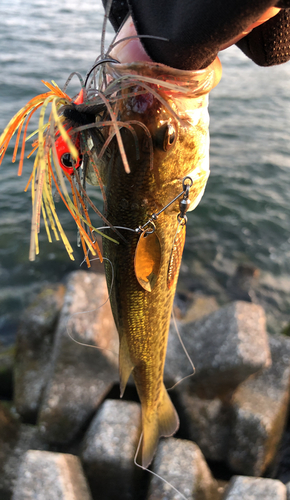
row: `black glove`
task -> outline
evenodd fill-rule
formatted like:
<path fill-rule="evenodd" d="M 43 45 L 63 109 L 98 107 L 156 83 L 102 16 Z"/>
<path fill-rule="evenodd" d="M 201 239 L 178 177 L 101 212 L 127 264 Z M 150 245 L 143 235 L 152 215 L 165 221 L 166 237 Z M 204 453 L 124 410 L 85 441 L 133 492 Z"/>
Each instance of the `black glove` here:
<path fill-rule="evenodd" d="M 163 41 L 147 38 L 141 38 L 141 42 L 149 56 L 155 61 L 177 68 L 191 70 L 204 68 L 214 60 L 221 46 L 239 34 L 260 17 L 267 8 L 275 6 L 284 8 L 277 15 L 258 27 L 237 43 L 238 47 L 257 64 L 266 66 L 283 63 L 290 59 L 290 9 L 290 0 L 224 0 L 126 0 L 113 0 L 109 18 L 116 32 L 127 17 L 131 13 L 136 28 L 139 35 L 152 35 L 164 37 L 169 41 Z M 103 0 L 104 7 L 108 0 Z"/>

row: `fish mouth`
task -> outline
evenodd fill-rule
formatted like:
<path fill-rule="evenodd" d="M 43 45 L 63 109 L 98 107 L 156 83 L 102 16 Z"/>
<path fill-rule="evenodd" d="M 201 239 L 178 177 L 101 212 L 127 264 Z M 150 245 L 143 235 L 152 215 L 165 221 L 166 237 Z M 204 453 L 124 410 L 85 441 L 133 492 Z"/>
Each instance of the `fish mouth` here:
<path fill-rule="evenodd" d="M 178 93 L 188 97 L 203 95 L 209 93 L 220 81 L 222 74 L 222 68 L 220 60 L 217 56 L 216 58 L 207 68 L 192 71 L 176 69 L 166 65 L 149 61 L 145 62 L 141 61 L 126 63 L 107 63 L 108 71 L 114 78 L 118 75 L 133 75 L 139 77 L 147 78 L 148 83 L 156 83 L 151 80 L 158 80 L 159 85 L 164 86 L 168 92 L 174 94 L 175 98 Z"/>

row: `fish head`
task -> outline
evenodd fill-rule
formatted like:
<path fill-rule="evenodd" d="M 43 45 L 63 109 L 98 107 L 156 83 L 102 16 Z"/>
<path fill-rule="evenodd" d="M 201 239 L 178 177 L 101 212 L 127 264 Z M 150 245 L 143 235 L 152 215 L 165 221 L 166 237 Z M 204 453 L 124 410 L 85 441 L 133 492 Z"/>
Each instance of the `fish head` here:
<path fill-rule="evenodd" d="M 154 200 L 154 210 L 159 210 L 167 204 L 182 191 L 182 183 L 185 176 L 190 176 L 193 182 L 190 191 L 190 199 L 189 210 L 195 208 L 203 193 L 209 174 L 209 144 L 208 131 L 209 121 L 207 108 L 208 104 L 208 95 L 189 97 L 174 93 L 153 85 L 136 84 L 123 90 L 116 113 L 121 128 L 121 132 L 124 149 L 130 169 L 130 174 L 121 173 L 121 164 L 119 174 L 122 178 L 122 182 L 126 184 L 126 175 L 130 176 L 127 180 L 133 186 L 139 185 L 145 199 Z M 176 213 L 179 209 L 177 203 L 167 208 L 167 213 L 172 212 Z"/>

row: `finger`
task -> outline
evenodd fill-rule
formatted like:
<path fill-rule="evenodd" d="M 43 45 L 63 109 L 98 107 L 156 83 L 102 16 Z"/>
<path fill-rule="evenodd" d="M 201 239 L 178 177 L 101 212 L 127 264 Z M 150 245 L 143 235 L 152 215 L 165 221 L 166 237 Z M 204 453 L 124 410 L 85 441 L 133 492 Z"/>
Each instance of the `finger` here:
<path fill-rule="evenodd" d="M 110 55 L 112 58 L 116 59 L 122 63 L 128 63 L 136 61 L 151 61 L 151 58 L 147 54 L 140 41 L 141 40 L 137 38 L 133 39 L 127 39 L 125 38 L 137 36 L 137 32 L 135 27 L 131 15 L 129 17 L 122 27 L 116 38 L 115 43 L 118 42 L 118 44 L 111 50 Z M 120 41 L 124 39 L 127 40 Z"/>
<path fill-rule="evenodd" d="M 259 19 L 255 22 L 249 25 L 245 30 L 235 37 L 220 47 L 220 50 L 223 50 L 236 43 L 240 40 L 245 36 L 249 34 L 253 29 L 259 26 L 278 14 L 278 12 L 282 9 L 274 7 L 271 7 L 265 11 L 263 15 L 259 17 Z"/>

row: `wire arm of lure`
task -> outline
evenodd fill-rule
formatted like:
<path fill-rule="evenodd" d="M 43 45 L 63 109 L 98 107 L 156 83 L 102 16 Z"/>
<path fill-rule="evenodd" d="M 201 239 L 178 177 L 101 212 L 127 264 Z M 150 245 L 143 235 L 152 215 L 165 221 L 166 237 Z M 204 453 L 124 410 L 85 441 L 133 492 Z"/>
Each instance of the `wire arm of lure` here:
<path fill-rule="evenodd" d="M 190 203 L 189 198 L 189 191 L 193 184 L 193 180 L 190 176 L 186 176 L 183 180 L 182 184 L 183 186 L 183 191 L 180 193 L 165 206 L 158 212 L 153 214 L 150 218 L 144 225 L 137 228 L 135 230 L 136 233 L 142 233 L 150 223 L 153 227 L 151 232 L 155 232 L 155 225 L 154 221 L 156 221 L 160 214 L 164 211 L 182 196 L 184 197 L 180 202 L 180 212 L 177 217 L 178 217 L 179 223 L 183 219 L 185 224 L 187 222 L 187 218 L 185 214 L 187 210 Z"/>

